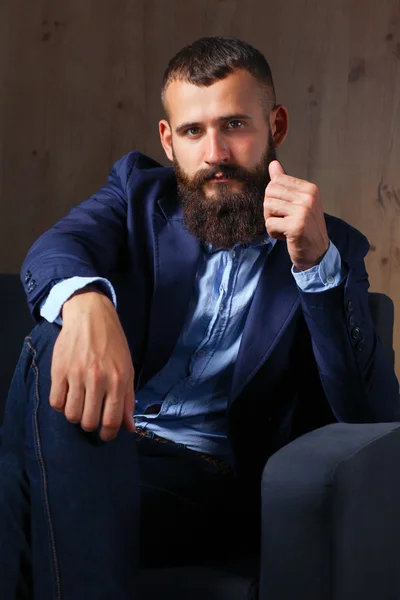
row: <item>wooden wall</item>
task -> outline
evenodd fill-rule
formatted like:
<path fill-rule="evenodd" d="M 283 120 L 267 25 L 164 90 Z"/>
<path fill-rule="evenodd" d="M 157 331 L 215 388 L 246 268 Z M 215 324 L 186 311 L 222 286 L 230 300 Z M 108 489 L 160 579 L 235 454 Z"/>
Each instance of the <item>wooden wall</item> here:
<path fill-rule="evenodd" d="M 366 234 L 372 246 L 367 262 L 372 290 L 388 293 L 395 301 L 397 312 L 396 332 L 397 370 L 400 376 L 400 143 L 400 0 L 201 0 L 17 0 L 1 0 L 0 15 L 0 272 L 18 272 L 25 254 L 34 240 L 72 207 L 95 191 L 103 182 L 114 160 L 132 149 L 138 149 L 165 163 L 157 132 L 157 122 L 160 115 L 159 86 L 168 58 L 185 44 L 203 35 L 231 35 L 243 38 L 264 52 L 273 70 L 279 101 L 287 105 L 291 119 L 291 133 L 279 155 L 288 173 L 312 180 L 320 186 L 325 210 L 348 221 Z"/>

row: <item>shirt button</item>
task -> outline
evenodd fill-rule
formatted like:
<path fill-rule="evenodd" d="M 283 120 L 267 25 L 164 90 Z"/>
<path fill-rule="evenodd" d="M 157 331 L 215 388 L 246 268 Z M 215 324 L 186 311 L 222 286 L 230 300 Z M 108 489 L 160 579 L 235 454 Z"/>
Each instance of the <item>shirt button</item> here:
<path fill-rule="evenodd" d="M 170 403 L 174 405 L 177 404 L 178 400 L 175 396 L 171 397 L 170 402 Z"/>
<path fill-rule="evenodd" d="M 330 274 L 327 278 L 327 282 L 330 284 L 334 283 L 334 279 Z"/>
<path fill-rule="evenodd" d="M 236 253 L 233 249 L 232 254 L 232 258 L 235 258 L 236 257 Z"/>
<path fill-rule="evenodd" d="M 203 358 L 206 354 L 207 353 L 203 350 L 200 350 L 197 355 L 199 359 L 200 358 Z"/>
<path fill-rule="evenodd" d="M 225 307 L 223 303 L 222 303 L 219 308 L 219 311 L 222 312 L 223 312 L 223 311 Z"/>

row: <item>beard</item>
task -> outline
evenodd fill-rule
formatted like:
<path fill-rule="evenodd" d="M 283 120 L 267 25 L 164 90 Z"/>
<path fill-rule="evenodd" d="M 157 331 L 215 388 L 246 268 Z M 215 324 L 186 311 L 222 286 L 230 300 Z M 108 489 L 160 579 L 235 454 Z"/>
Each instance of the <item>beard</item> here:
<path fill-rule="evenodd" d="M 277 159 L 272 136 L 270 135 L 267 147 L 259 163 L 251 169 L 228 163 L 222 163 L 200 171 L 192 177 L 187 176 L 181 168 L 174 154 L 174 169 L 177 181 L 178 193 L 182 207 L 185 226 L 201 242 L 210 244 L 215 248 L 228 249 L 239 243 L 245 245 L 249 243 L 257 237 L 266 233 L 263 210 L 263 205 L 265 189 L 270 181 L 268 167 L 271 161 Z M 229 189 L 229 184 L 223 183 L 214 184 L 215 189 L 213 195 L 207 196 L 204 187 L 207 182 L 215 178 L 217 173 L 222 173 L 223 178 L 236 180 L 242 182 L 242 190 L 234 192 Z"/>

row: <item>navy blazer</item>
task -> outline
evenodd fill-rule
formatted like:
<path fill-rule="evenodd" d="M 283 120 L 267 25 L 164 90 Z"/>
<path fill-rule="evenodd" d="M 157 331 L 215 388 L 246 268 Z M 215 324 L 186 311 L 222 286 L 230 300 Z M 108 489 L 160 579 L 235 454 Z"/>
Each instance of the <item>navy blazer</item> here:
<path fill-rule="evenodd" d="M 355 422 L 374 422 L 395 420 L 398 400 L 398 384 L 394 371 L 377 339 L 368 304 L 368 276 L 363 262 L 370 245 L 362 234 L 338 218 L 326 215 L 328 233 L 348 270 L 347 278 L 339 287 L 320 293 L 305 293 L 299 290 L 291 273 L 291 262 L 285 241 L 277 241 L 262 272 L 248 315 L 231 385 L 228 413 L 228 433 L 239 467 L 247 473 L 258 473 L 268 457 L 280 447 L 301 433 L 332 421 Z M 173 169 L 164 167 L 140 153 L 132 152 L 116 163 L 105 186 L 89 199 L 71 210 L 69 214 L 36 241 L 25 259 L 21 275 L 33 316 L 39 320 L 39 308 L 55 280 L 76 276 L 101 276 L 109 278 L 116 286 L 119 304 L 118 310 L 131 350 L 135 371 L 135 386 L 139 388 L 165 365 L 180 334 L 191 296 L 201 249 L 199 241 L 184 228 Z"/>

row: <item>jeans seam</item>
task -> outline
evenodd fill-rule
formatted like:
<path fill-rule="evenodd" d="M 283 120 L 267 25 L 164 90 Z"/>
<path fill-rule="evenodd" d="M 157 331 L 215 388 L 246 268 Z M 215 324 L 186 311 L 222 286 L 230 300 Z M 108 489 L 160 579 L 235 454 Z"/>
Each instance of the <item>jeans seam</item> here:
<path fill-rule="evenodd" d="M 51 544 L 51 551 L 56 581 L 56 588 L 57 600 L 61 600 L 61 594 L 60 577 L 55 542 L 54 532 L 52 523 L 50 507 L 48 495 L 48 488 L 45 468 L 41 446 L 39 433 L 38 416 L 38 409 L 40 400 L 39 391 L 39 370 L 36 361 L 36 351 L 30 343 L 28 338 L 25 342 L 33 355 L 32 362 L 36 375 L 35 396 L 34 421 L 36 448 L 37 455 L 42 478 L 42 489 L 44 497 L 46 517 Z"/>

